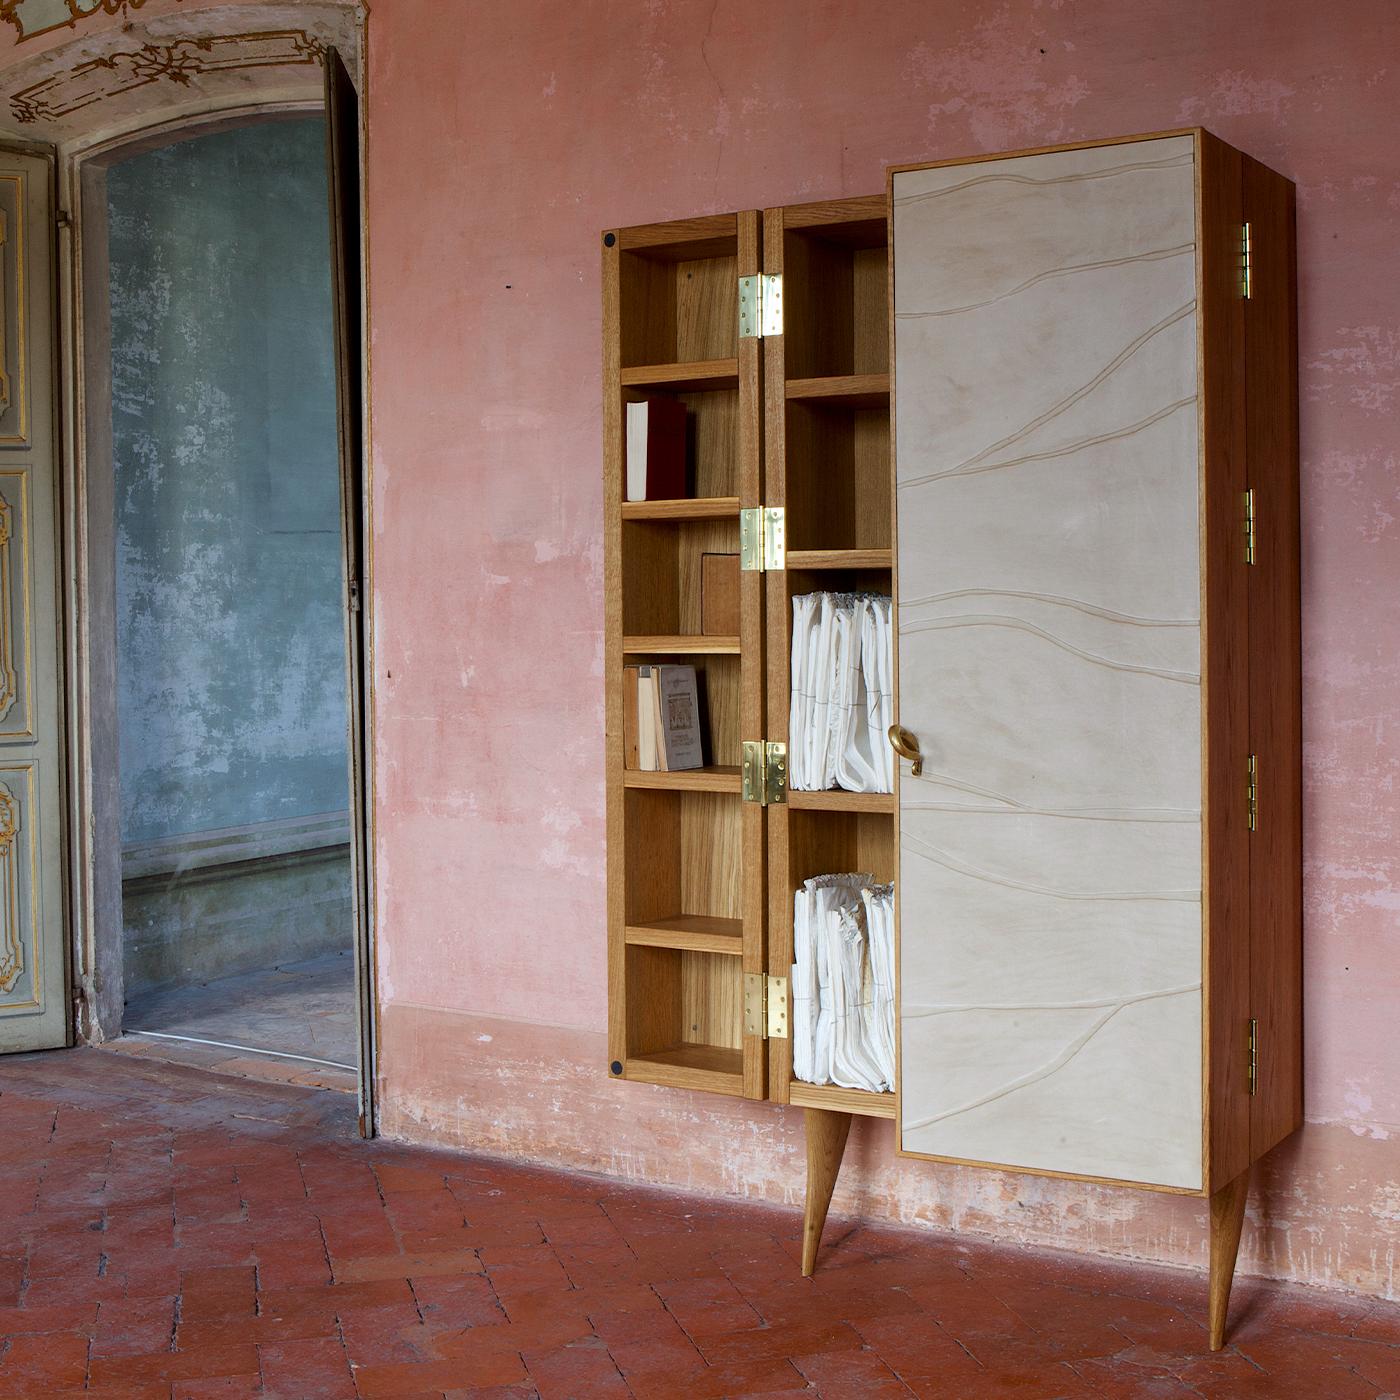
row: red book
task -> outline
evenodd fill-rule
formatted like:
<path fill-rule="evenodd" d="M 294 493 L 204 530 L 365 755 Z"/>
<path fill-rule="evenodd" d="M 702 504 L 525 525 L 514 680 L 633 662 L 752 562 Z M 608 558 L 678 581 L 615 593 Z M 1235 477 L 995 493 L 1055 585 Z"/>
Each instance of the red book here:
<path fill-rule="evenodd" d="M 626 432 L 626 499 L 630 501 L 676 499 L 686 498 L 686 409 L 683 403 L 669 398 L 649 398 L 627 405 Z"/>

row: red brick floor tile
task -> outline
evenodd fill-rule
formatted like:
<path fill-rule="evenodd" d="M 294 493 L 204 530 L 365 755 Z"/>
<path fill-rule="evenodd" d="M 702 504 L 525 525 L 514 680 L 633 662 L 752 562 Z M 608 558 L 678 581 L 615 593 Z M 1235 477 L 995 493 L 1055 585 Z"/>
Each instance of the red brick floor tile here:
<path fill-rule="evenodd" d="M 254 1315 L 256 1308 L 256 1270 L 249 1266 L 201 1268 L 184 1272 L 181 1277 L 180 1314 L 183 1320 L 214 1320 Z"/>
<path fill-rule="evenodd" d="M 525 1382 L 527 1377 L 523 1361 L 517 1352 L 502 1352 L 419 1363 L 397 1363 L 359 1368 L 354 1375 L 360 1394 L 366 1400 L 394 1400 L 420 1393 L 427 1387 L 435 1389 L 510 1386 Z"/>
<path fill-rule="evenodd" d="M 597 1313 L 589 1319 L 594 1332 L 612 1349 L 645 1341 L 675 1341 L 686 1342 L 690 1340 L 675 1318 L 663 1312 L 661 1316 L 650 1310 Z"/>
<path fill-rule="evenodd" d="M 175 1351 L 198 1352 L 208 1349 L 228 1349 L 244 1343 L 268 1344 L 339 1336 L 338 1323 L 334 1318 L 314 1318 L 298 1315 L 286 1318 L 262 1316 L 251 1319 L 179 1322 L 175 1334 Z"/>
<path fill-rule="evenodd" d="M 416 1306 L 408 1303 L 388 1306 L 342 1310 L 339 1314 L 339 1328 L 346 1352 L 353 1366 L 424 1360 L 434 1355 L 433 1343 L 438 1334 L 425 1325 Z"/>
<path fill-rule="evenodd" d="M 58 1332 L 90 1332 L 96 1323 L 98 1301 L 50 1306 L 8 1308 L 0 1309 L 0 1339 L 28 1334 Z"/>
<path fill-rule="evenodd" d="M 112 1299 L 99 1304 L 91 1351 L 93 1357 L 136 1355 L 162 1350 L 170 1347 L 175 1325 L 176 1297 L 155 1297 Z"/>
<path fill-rule="evenodd" d="M 912 1385 L 910 1378 L 941 1378 L 967 1387 L 970 1395 L 985 1379 L 985 1370 L 964 1347 L 932 1318 L 899 1316 L 885 1319 L 865 1319 L 854 1324 L 862 1337 L 898 1376 Z"/>
<path fill-rule="evenodd" d="M 248 1400 L 265 1395 L 260 1375 L 177 1381 L 169 1389 L 170 1400 Z"/>
<path fill-rule="evenodd" d="M 842 1320 L 818 1324 L 808 1323 L 736 1331 L 712 1337 L 698 1339 L 696 1343 L 710 1365 L 721 1365 L 764 1359 L 777 1359 L 820 1352 L 859 1348 L 864 1344 L 859 1334 Z"/>
<path fill-rule="evenodd" d="M 17 1393 L 27 1389 L 36 1394 L 44 1394 L 43 1386 L 55 1390 L 66 1387 L 81 1387 L 87 1372 L 89 1338 L 83 1333 L 51 1333 L 11 1337 L 0 1359 L 0 1394 Z"/>
<path fill-rule="evenodd" d="M 135 1356 L 91 1359 L 88 1375 L 90 1387 L 141 1384 L 157 1381 L 176 1382 L 239 1376 L 257 1376 L 259 1371 L 256 1347 L 249 1341 L 231 1345 L 205 1346 L 195 1351 L 166 1351 Z"/>
<path fill-rule="evenodd" d="M 445 1189 L 445 1172 L 426 1168 L 382 1162 L 373 1164 L 373 1169 L 382 1193 L 425 1191 L 439 1191 Z"/>
<path fill-rule="evenodd" d="M 888 1397 L 902 1397 L 907 1400 L 910 1390 L 875 1352 L 869 1349 L 861 1349 L 792 1357 L 793 1365 L 821 1394 L 836 1396 L 858 1396 L 884 1400 Z"/>
<path fill-rule="evenodd" d="M 541 1400 L 626 1400 L 630 1400 L 631 1392 L 602 1340 L 593 1335 L 550 1350 L 523 1352 L 523 1358 L 529 1378 L 537 1388 Z"/>
<path fill-rule="evenodd" d="M 704 1278 L 664 1282 L 656 1290 L 667 1309 L 691 1338 L 697 1341 L 762 1326 L 765 1320 L 745 1299 L 743 1294 L 726 1278 Z"/>
<path fill-rule="evenodd" d="M 489 1281 L 484 1275 L 411 1277 L 409 1283 L 420 1314 L 430 1328 L 445 1330 L 484 1325 L 506 1321 L 506 1316 Z"/>
<path fill-rule="evenodd" d="M 314 1396 L 318 1400 L 356 1400 L 356 1387 L 345 1351 L 338 1338 L 301 1340 L 259 1346 L 258 1350 L 264 1394 L 271 1400 L 304 1400 Z"/>
<path fill-rule="evenodd" d="M 414 1294 L 407 1279 L 391 1278 L 347 1283 L 263 1291 L 257 1295 L 259 1318 L 300 1318 L 331 1322 L 342 1310 L 413 1302 Z"/>
<path fill-rule="evenodd" d="M 24 1292 L 23 1301 L 25 1309 L 34 1309 L 90 1305 L 105 1299 L 120 1298 L 126 1294 L 126 1281 L 123 1275 L 109 1272 L 102 1275 L 69 1274 L 29 1279 Z"/>
<path fill-rule="evenodd" d="M 533 1385 L 523 1384 L 518 1386 L 484 1387 L 472 1387 L 446 1390 L 442 1392 L 442 1400 L 535 1400 L 537 1393 Z"/>
<path fill-rule="evenodd" d="M 483 1273 L 482 1262 L 474 1249 L 413 1254 L 398 1252 L 380 1255 L 368 1255 L 335 1264 L 334 1272 L 336 1283 L 350 1283 L 383 1278 L 402 1279 L 440 1275 L 456 1276 Z"/>
<path fill-rule="evenodd" d="M 0 1309 L 19 1306 L 26 1270 L 26 1260 L 23 1254 L 0 1256 Z"/>

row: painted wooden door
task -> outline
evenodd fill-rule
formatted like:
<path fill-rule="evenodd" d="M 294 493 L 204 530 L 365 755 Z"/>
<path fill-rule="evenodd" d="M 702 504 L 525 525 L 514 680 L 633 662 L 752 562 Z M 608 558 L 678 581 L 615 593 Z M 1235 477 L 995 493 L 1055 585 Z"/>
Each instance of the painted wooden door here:
<path fill-rule="evenodd" d="M 900 923 L 901 1149 L 910 1153 L 1192 1189 L 1202 1186 L 1201 664 L 1197 378 L 1195 142 L 1184 136 L 898 172 L 893 177 L 900 722 L 917 737 L 925 762 L 917 779 L 905 763 L 900 783 Z"/>
<path fill-rule="evenodd" d="M 369 650 L 363 418 L 363 341 L 361 280 L 360 111 L 358 96 L 338 51 L 331 47 L 325 54 L 325 106 L 327 126 L 327 162 L 334 328 L 346 639 L 352 886 L 358 1032 L 359 1125 L 362 1136 L 373 1136 L 376 1130 L 374 1055 L 377 1005 L 373 959 L 368 790 L 370 759 L 364 675 Z"/>
<path fill-rule="evenodd" d="M 62 736 L 56 540 L 56 482 L 52 164 L 48 157 L 0 150 L 0 1052 L 63 1046 L 69 1039 L 62 833 Z"/>

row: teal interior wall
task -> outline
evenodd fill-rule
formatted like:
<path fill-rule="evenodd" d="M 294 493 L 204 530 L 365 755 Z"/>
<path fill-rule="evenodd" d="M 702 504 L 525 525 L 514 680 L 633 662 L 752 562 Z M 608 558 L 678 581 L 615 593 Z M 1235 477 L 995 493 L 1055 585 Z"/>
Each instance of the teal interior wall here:
<path fill-rule="evenodd" d="M 121 794 L 123 844 L 342 809 L 348 804 L 337 457 L 323 118 L 256 124 L 171 145 L 118 163 L 108 173 Z"/>

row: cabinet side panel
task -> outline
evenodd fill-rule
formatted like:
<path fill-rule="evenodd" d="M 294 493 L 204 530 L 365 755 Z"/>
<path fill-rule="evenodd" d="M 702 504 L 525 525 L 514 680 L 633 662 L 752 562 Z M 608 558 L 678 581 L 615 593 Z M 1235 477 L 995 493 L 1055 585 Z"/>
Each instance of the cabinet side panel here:
<path fill-rule="evenodd" d="M 622 395 L 620 385 L 621 346 L 620 257 L 616 233 L 603 245 L 602 286 L 603 417 L 605 614 L 604 620 L 607 909 L 608 1022 L 608 1056 L 611 1064 L 624 1064 L 627 1056 L 627 959 L 625 941 L 625 795 L 622 782 L 623 755 L 622 632 L 621 498 L 624 467 Z"/>
<path fill-rule="evenodd" d="M 1248 1164 L 1248 918 L 1247 673 L 1248 649 L 1244 539 L 1245 446 L 1241 180 L 1240 153 L 1204 133 L 1200 145 L 1202 522 L 1203 706 L 1205 759 L 1203 828 L 1204 886 L 1206 1185 L 1213 1191 L 1233 1180 Z"/>
<path fill-rule="evenodd" d="M 900 720 L 920 740 L 923 776 L 900 775 L 901 1148 L 906 1152 L 1194 1190 L 1202 1186 L 1201 631 L 1195 139 L 1180 137 L 895 173 L 894 224 Z"/>
<path fill-rule="evenodd" d="M 1258 1088 L 1250 1106 L 1250 1157 L 1255 1160 L 1300 1125 L 1302 1117 L 1300 594 L 1296 294 L 1293 185 L 1247 156 L 1243 161 L 1244 213 L 1252 232 L 1252 295 L 1245 308 L 1247 383 L 1247 473 L 1255 495 L 1257 545 L 1254 566 L 1248 570 L 1250 673 L 1250 731 L 1259 766 L 1258 818 L 1250 845 L 1250 1014 L 1259 1021 Z"/>

